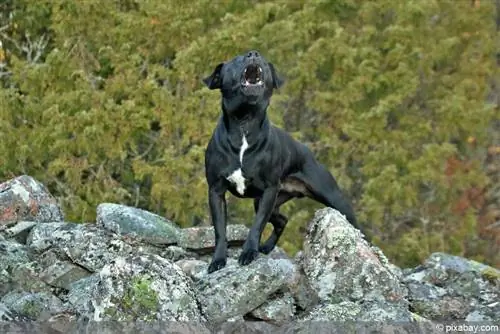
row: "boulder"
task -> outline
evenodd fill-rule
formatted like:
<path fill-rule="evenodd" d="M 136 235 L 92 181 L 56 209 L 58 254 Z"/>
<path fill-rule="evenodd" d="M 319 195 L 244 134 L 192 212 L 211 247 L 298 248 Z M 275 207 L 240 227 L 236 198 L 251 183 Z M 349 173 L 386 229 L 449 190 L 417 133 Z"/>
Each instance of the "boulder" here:
<path fill-rule="evenodd" d="M 26 244 L 34 251 L 39 253 L 51 249 L 63 260 L 69 260 L 91 272 L 95 272 L 99 270 L 106 264 L 117 257 L 133 253 L 133 248 L 114 234 L 106 231 L 93 224 L 60 223 L 53 223 L 37 224 L 31 231 Z"/>
<path fill-rule="evenodd" d="M 150 212 L 141 209 L 123 205 L 110 203 L 104 203 L 97 206 L 97 215 L 96 220 L 98 224 L 111 231 L 117 234 L 134 237 L 142 241 L 157 245 L 172 245 L 178 242 L 180 228 L 169 220 L 165 218 Z"/>
<path fill-rule="evenodd" d="M 190 280 L 179 268 L 171 262 L 156 255 L 145 254 L 143 255 L 132 255 L 125 257 L 118 257 L 107 264 L 97 273 L 72 284 L 68 297 L 68 302 L 82 315 L 93 321 L 107 320 L 128 321 L 173 321 L 197 323 L 206 322 L 200 312 Z"/>
<path fill-rule="evenodd" d="M 235 260 L 231 259 L 223 269 L 206 275 L 196 282 L 197 296 L 203 313 L 211 323 L 217 325 L 237 315 L 244 315 L 266 302 L 269 297 L 281 289 L 286 289 L 287 283 L 292 280 L 296 269 L 294 265 L 290 260 L 282 259 L 273 259 L 266 256 L 261 256 L 247 266 L 240 266 Z"/>
<path fill-rule="evenodd" d="M 0 225 L 7 225 L 23 220 L 41 222 L 50 222 L 63 221 L 64 219 L 62 211 L 55 198 L 49 192 L 45 186 L 30 176 L 24 175 L 20 176 L 0 184 Z"/>
<path fill-rule="evenodd" d="M 405 271 L 404 280 L 409 290 L 408 298 L 412 308 L 417 313 L 432 320 L 448 321 L 455 320 L 475 319 L 496 321 L 500 320 L 500 271 L 496 269 L 480 263 L 457 256 L 441 253 L 433 253 L 420 267 Z"/>
<path fill-rule="evenodd" d="M 213 226 L 201 226 L 199 227 L 193 227 L 181 229 L 179 240 L 179 246 L 185 249 L 201 252 L 207 252 L 212 251 L 215 247 L 215 238 Z M 226 233 L 229 246 L 241 246 L 244 242 L 248 234 L 248 229 L 245 225 L 235 224 L 228 224 Z"/>
<path fill-rule="evenodd" d="M 305 274 L 318 294 L 319 299 L 324 302 L 336 304 L 343 300 L 356 301 L 378 301 L 403 302 L 407 292 L 405 288 L 401 283 L 399 274 L 380 251 L 364 240 L 360 232 L 349 224 L 345 217 L 335 210 L 330 208 L 318 210 L 308 226 L 303 250 L 300 261 Z"/>
<path fill-rule="evenodd" d="M 64 306 L 62 301 L 53 295 L 45 292 L 34 293 L 24 292 L 11 292 L 4 296 L 1 301 L 8 309 L 13 311 L 20 315 L 32 320 L 47 320 L 53 315 L 62 313 L 67 310 Z"/>
<path fill-rule="evenodd" d="M 9 239 L 15 240 L 16 241 L 22 244 L 26 244 L 26 241 L 30 231 L 37 223 L 38 222 L 30 221 L 20 221 L 7 228 L 3 231 L 3 234 Z"/>
<path fill-rule="evenodd" d="M 293 296 L 289 293 L 280 293 L 270 298 L 264 303 L 252 311 L 250 313 L 251 317 L 264 321 L 266 321 L 272 324 L 281 325 L 288 323 L 294 318 L 295 308 Z"/>

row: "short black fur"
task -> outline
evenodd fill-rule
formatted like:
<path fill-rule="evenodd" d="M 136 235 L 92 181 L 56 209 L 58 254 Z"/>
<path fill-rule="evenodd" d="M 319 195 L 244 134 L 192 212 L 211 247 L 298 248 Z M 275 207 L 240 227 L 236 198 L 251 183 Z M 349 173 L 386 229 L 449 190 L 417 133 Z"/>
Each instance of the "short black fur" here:
<path fill-rule="evenodd" d="M 225 195 L 227 191 L 240 198 L 253 198 L 256 216 L 239 258 L 239 264 L 244 265 L 251 263 L 258 255 L 259 251 L 265 254 L 271 252 L 277 243 L 288 221 L 279 211 L 280 206 L 292 198 L 309 197 L 329 207 L 335 208 L 343 214 L 354 227 L 359 228 L 351 205 L 342 194 L 337 183 L 328 170 L 315 159 L 311 151 L 303 144 L 295 140 L 286 132 L 272 125 L 267 116 L 267 109 L 274 89 L 279 88 L 283 83 L 272 63 L 267 62 L 257 51 L 251 51 L 246 54 L 238 56 L 225 63 L 218 64 L 212 74 L 203 80 L 209 89 L 220 89 L 222 97 L 222 114 L 206 149 L 205 156 L 205 169 L 208 186 L 208 199 L 212 223 L 214 227 L 216 246 L 208 272 L 213 272 L 226 266 L 227 252 L 226 224 L 227 212 Z M 240 193 L 234 181 L 227 179 L 240 168 L 244 179 L 244 192 Z M 261 246 L 261 234 L 268 221 L 273 225 L 273 233 Z M 240 149 L 246 140 L 247 148 L 242 155 Z M 260 73 L 256 80 L 256 65 Z M 254 72 L 245 75 L 246 68 Z"/>

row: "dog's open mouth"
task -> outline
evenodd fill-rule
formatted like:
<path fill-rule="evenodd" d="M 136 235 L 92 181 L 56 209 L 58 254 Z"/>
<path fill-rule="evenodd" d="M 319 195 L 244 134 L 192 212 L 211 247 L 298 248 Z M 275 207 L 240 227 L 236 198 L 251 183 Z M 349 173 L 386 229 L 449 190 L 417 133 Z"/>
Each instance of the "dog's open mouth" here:
<path fill-rule="evenodd" d="M 262 69 L 260 66 L 253 64 L 246 66 L 244 73 L 244 76 L 243 85 L 247 86 L 252 85 L 261 85 L 263 84 L 262 77 Z"/>

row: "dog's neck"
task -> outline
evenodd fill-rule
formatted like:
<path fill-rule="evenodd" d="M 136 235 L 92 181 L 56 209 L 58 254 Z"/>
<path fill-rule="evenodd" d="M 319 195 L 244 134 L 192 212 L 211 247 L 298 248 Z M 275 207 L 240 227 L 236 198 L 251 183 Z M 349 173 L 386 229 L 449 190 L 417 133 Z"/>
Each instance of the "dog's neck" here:
<path fill-rule="evenodd" d="M 250 146 L 264 138 L 260 138 L 265 131 L 261 131 L 269 127 L 269 122 L 266 111 L 267 107 L 248 105 L 243 105 L 234 112 L 229 113 L 222 105 L 223 113 L 222 119 L 227 132 L 229 140 L 236 146 L 239 146 L 244 136 Z"/>

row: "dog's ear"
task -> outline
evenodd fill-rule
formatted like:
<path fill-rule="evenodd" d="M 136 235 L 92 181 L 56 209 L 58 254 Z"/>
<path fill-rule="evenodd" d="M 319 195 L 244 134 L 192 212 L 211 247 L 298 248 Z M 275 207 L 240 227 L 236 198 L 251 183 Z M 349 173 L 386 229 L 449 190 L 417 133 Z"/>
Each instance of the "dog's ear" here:
<path fill-rule="evenodd" d="M 224 64 L 225 63 L 219 63 L 215 68 L 212 74 L 209 76 L 203 79 L 203 81 L 209 89 L 213 90 L 214 89 L 219 89 L 221 88 L 222 80 L 221 71 Z"/>
<path fill-rule="evenodd" d="M 273 85 L 275 89 L 279 88 L 283 85 L 284 81 L 275 69 L 274 65 L 271 63 L 269 63 L 269 65 L 271 72 L 273 80 Z"/>

